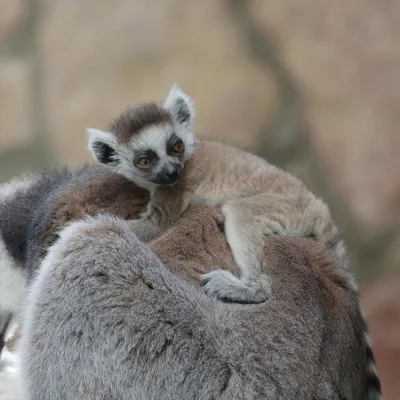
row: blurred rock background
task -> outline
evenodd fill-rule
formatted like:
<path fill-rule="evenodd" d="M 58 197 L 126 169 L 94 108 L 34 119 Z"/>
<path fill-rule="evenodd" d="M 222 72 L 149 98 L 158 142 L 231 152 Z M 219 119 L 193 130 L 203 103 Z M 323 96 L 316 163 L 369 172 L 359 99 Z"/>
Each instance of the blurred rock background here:
<path fill-rule="evenodd" d="M 362 298 L 371 327 L 378 367 L 382 377 L 385 400 L 398 399 L 400 394 L 400 156 L 400 2 L 391 0 L 337 0 L 333 2 L 314 0 L 114 0 L 0 0 L 0 182 L 27 170 L 67 165 L 74 168 L 91 159 L 86 149 L 86 126 L 105 128 L 108 121 L 127 106 L 146 100 L 163 99 L 174 80 L 193 97 L 198 111 L 195 130 L 198 134 L 227 139 L 266 157 L 270 161 L 298 174 L 313 190 L 328 202 L 349 246 L 353 269 L 362 284 Z"/>

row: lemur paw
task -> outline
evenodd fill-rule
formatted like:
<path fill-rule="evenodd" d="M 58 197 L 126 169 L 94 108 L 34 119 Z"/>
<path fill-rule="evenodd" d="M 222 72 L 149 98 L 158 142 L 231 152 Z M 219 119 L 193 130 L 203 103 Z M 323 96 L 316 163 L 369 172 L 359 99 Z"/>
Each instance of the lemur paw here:
<path fill-rule="evenodd" d="M 288 230 L 287 229 L 283 224 L 276 220 L 270 219 L 269 219 L 265 221 L 262 221 L 262 233 L 266 236 L 281 235 L 283 236 L 288 234 Z"/>
<path fill-rule="evenodd" d="M 204 290 L 207 295 L 218 299 L 225 302 L 244 303 L 262 303 L 268 299 L 270 292 L 270 286 L 267 280 L 261 277 L 257 281 L 245 282 L 234 276 L 230 271 L 224 270 L 216 270 L 203 275 L 202 276 L 202 281 Z"/>

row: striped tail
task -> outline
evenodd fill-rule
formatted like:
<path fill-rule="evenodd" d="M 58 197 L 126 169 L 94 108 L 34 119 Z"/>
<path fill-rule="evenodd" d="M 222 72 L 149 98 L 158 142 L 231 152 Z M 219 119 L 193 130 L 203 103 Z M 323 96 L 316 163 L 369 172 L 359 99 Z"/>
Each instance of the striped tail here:
<path fill-rule="evenodd" d="M 366 400 L 382 400 L 382 394 L 381 383 L 376 368 L 375 358 L 374 357 L 372 348 L 365 314 L 360 303 L 359 307 L 363 321 L 364 329 L 364 336 L 366 356 L 367 376 L 367 380 L 365 392 L 365 396 Z M 358 296 L 358 285 L 352 273 L 348 270 L 349 260 L 346 248 L 343 241 L 337 238 L 330 243 L 330 248 L 337 263 L 340 266 L 348 284 L 349 289 Z"/>
<path fill-rule="evenodd" d="M 382 400 L 382 394 L 381 383 L 376 369 L 376 365 L 375 360 L 367 327 L 365 327 L 365 344 L 366 348 L 367 370 L 367 376 L 366 399 L 369 400 Z"/>

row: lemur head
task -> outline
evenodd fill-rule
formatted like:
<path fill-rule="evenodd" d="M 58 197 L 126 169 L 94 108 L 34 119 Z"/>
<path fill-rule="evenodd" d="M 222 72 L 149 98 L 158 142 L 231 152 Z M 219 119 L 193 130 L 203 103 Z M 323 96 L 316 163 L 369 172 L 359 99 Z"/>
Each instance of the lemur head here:
<path fill-rule="evenodd" d="M 89 128 L 87 132 L 89 136 L 89 149 L 97 162 L 107 166 L 115 172 L 123 175 L 145 189 L 151 190 L 160 185 L 164 186 L 176 184 L 178 181 L 186 160 L 192 157 L 195 150 L 195 138 L 190 129 L 195 113 L 194 105 L 189 97 L 175 85 L 171 89 L 164 103 L 149 103 L 138 105 L 129 109 L 113 121 L 108 131 Z"/>

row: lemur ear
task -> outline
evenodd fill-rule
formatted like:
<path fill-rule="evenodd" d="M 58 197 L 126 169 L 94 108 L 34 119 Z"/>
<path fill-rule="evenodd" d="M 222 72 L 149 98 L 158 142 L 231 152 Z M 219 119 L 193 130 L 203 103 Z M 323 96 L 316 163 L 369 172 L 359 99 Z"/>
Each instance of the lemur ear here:
<path fill-rule="evenodd" d="M 89 137 L 88 147 L 94 158 L 98 162 L 102 164 L 106 165 L 110 167 L 114 167 L 119 164 L 119 160 L 116 153 L 115 148 L 115 144 L 116 146 L 114 135 L 111 133 L 92 128 L 88 128 L 86 131 Z"/>
<path fill-rule="evenodd" d="M 194 105 L 189 96 L 182 91 L 175 83 L 171 89 L 164 104 L 165 108 L 170 111 L 177 122 L 186 127 L 188 127 L 192 122 L 194 118 L 195 114 L 195 109 Z"/>

